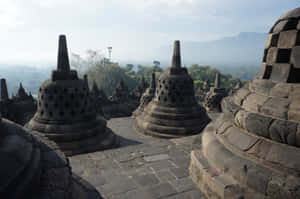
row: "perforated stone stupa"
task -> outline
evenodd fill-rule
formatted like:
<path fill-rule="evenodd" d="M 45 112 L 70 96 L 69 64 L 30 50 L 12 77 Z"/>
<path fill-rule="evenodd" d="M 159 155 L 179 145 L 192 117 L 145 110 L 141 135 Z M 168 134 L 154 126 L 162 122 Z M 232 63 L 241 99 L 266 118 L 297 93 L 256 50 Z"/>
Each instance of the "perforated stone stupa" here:
<path fill-rule="evenodd" d="M 118 144 L 118 138 L 106 125 L 106 120 L 100 116 L 97 116 L 95 106 L 94 99 L 91 95 L 84 80 L 78 78 L 76 70 L 70 70 L 67 48 L 66 39 L 64 35 L 59 36 L 59 44 L 57 70 L 52 71 L 51 79 L 44 82 L 39 89 L 38 104 L 38 109 L 36 113 L 29 123 L 25 124 L 27 128 L 40 132 L 52 140 L 56 142 L 59 146 L 67 155 L 71 155 L 99 150 L 114 147 Z"/>
<path fill-rule="evenodd" d="M 136 117 L 134 128 L 139 132 L 149 135 L 167 138 L 179 137 L 199 133 L 207 124 L 210 120 L 204 108 L 199 105 L 196 101 L 194 93 L 194 87 L 192 78 L 189 75 L 186 68 L 181 67 L 180 42 L 175 40 L 174 45 L 174 49 L 172 62 L 172 66 L 164 71 L 158 79 L 156 87 L 155 96 L 151 102 L 146 106 L 142 114 Z"/>
<path fill-rule="evenodd" d="M 214 112 L 220 112 L 221 110 L 221 102 L 223 98 L 227 95 L 225 88 L 221 88 L 220 85 L 220 74 L 217 72 L 216 74 L 214 87 L 211 87 L 210 90 L 206 95 L 204 101 L 204 107 L 205 107 L 207 111 Z"/>
<path fill-rule="evenodd" d="M 47 139 L 44 135 L 30 131 L 6 119 L 2 119 L 0 114 L 0 154 L 1 152 L 0 159 L 0 198 L 7 199 L 48 199 L 52 198 L 59 199 L 100 199 L 102 198 L 96 190 L 95 188 L 85 181 L 72 173 L 68 160 L 55 143 Z"/>
<path fill-rule="evenodd" d="M 140 103 L 138 108 L 133 112 L 133 116 L 135 117 L 137 116 L 143 112 L 145 107 L 150 103 L 155 95 L 156 83 L 155 74 L 153 71 L 152 76 L 151 83 L 149 88 L 147 88 L 145 92 L 143 94 L 140 100 Z"/>
<path fill-rule="evenodd" d="M 260 74 L 249 84 L 249 89 L 241 88 L 232 96 L 225 98 L 222 102 L 222 109 L 224 113 L 215 122 L 208 125 L 202 134 L 195 142 L 195 146 L 199 146 L 197 150 L 192 151 L 191 158 L 190 173 L 194 181 L 208 198 L 227 199 L 237 198 L 250 199 L 291 199 L 300 198 L 300 72 L 300 7 L 281 16 L 272 28 L 268 36 L 264 57 Z"/>
<path fill-rule="evenodd" d="M 33 116 L 35 113 L 37 108 L 37 104 L 36 101 L 31 94 L 27 94 L 21 83 L 19 88 L 17 94 L 11 98 L 9 98 L 5 79 L 1 79 L 1 89 L 0 106 L 2 107 L 1 112 L 3 117 L 10 120 L 22 125 L 26 124 Z"/>

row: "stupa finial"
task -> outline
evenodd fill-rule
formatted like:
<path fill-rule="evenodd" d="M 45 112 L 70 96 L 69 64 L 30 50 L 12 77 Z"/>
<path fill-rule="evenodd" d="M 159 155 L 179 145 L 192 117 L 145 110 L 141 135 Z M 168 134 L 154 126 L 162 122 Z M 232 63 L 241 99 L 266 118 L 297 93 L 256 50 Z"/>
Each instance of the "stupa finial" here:
<path fill-rule="evenodd" d="M 155 73 L 153 71 L 152 76 L 150 88 L 152 89 L 155 89 L 156 87 Z"/>
<path fill-rule="evenodd" d="M 218 71 L 216 74 L 214 87 L 217 88 L 221 87 L 220 86 L 220 75 Z"/>
<path fill-rule="evenodd" d="M 69 72 L 70 70 L 70 66 L 69 62 L 67 46 L 66 37 L 65 35 L 60 35 L 59 38 L 59 47 L 58 52 L 57 69 L 58 71 Z"/>
<path fill-rule="evenodd" d="M 181 61 L 180 46 L 180 42 L 179 40 L 175 40 L 174 43 L 173 53 L 172 62 L 172 67 L 177 68 L 181 68 Z"/>

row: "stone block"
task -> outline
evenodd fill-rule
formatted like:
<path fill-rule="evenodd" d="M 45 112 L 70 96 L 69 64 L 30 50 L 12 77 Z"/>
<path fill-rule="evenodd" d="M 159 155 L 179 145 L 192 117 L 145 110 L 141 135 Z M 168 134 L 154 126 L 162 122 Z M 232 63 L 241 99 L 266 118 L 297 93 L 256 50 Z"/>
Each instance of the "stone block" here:
<path fill-rule="evenodd" d="M 250 94 L 250 91 L 246 89 L 239 89 L 236 93 L 233 98 L 234 103 L 236 103 L 238 105 L 242 105 L 243 100 Z"/>
<path fill-rule="evenodd" d="M 147 174 L 143 175 L 135 175 L 133 176 L 133 180 L 139 185 L 143 187 L 148 186 L 154 185 L 159 183 L 159 181 L 157 177 L 153 174 Z"/>
<path fill-rule="evenodd" d="M 292 48 L 296 43 L 297 32 L 299 31 L 296 30 L 288 30 L 290 31 L 286 31 L 280 32 L 279 37 L 278 46 L 276 47 L 283 48 Z"/>
<path fill-rule="evenodd" d="M 233 126 L 232 122 L 228 121 L 224 121 L 226 122 L 222 123 L 222 125 L 220 125 L 220 127 L 216 129 L 216 133 L 219 134 L 224 134 L 222 133 L 226 132 L 227 129 Z"/>
<path fill-rule="evenodd" d="M 277 64 L 273 64 L 272 68 L 272 72 L 270 78 L 272 81 L 277 82 L 287 82 L 291 69 L 291 64 L 285 63 L 281 63 L 283 64 L 275 63 Z"/>
<path fill-rule="evenodd" d="M 246 129 L 250 132 L 254 133 L 254 134 L 268 138 L 269 138 L 269 134 L 268 129 L 270 124 L 272 120 L 272 118 L 263 116 L 263 115 L 252 113 L 251 113 L 247 115 L 245 123 L 246 125 Z"/>
<path fill-rule="evenodd" d="M 266 157 L 272 146 L 272 144 L 271 143 L 266 141 L 262 139 L 261 139 L 248 150 L 247 153 L 256 157 L 259 159 L 266 159 Z"/>
<path fill-rule="evenodd" d="M 275 33 L 279 32 L 283 30 L 285 26 L 288 21 L 289 20 L 283 20 L 278 23 L 273 27 L 273 31 L 271 32 Z"/>
<path fill-rule="evenodd" d="M 212 184 L 215 185 L 211 187 L 213 187 L 215 192 L 217 192 L 220 197 L 223 198 L 239 198 L 242 194 L 242 190 L 238 184 L 235 184 L 235 183 L 232 178 L 226 175 L 219 175 L 212 178 Z"/>
<path fill-rule="evenodd" d="M 297 123 L 288 121 L 280 120 L 274 120 L 269 129 L 270 138 L 278 142 L 293 145 L 297 144 L 296 143 L 295 137 L 297 129 Z"/>
<path fill-rule="evenodd" d="M 269 151 L 268 152 L 265 159 L 269 162 L 275 165 L 276 165 L 277 168 L 284 168 L 293 170 L 298 172 L 299 174 L 300 162 L 300 149 L 296 147 L 288 147 L 284 145 L 276 143 L 272 143 L 272 144 Z"/>
<path fill-rule="evenodd" d="M 278 49 L 275 47 L 271 47 L 270 49 L 269 47 L 267 54 L 268 52 L 266 59 L 266 63 L 271 65 L 275 63 L 276 61 Z"/>
<path fill-rule="evenodd" d="M 265 195 L 267 191 L 268 184 L 271 179 L 271 174 L 272 174 L 270 170 L 263 167 L 256 165 L 258 166 L 251 166 L 247 168 L 247 185 L 256 191 L 261 193 Z"/>
<path fill-rule="evenodd" d="M 291 93 L 292 87 L 290 84 L 283 83 L 279 83 L 277 84 L 271 89 L 270 94 L 272 96 L 274 96 L 282 98 L 287 98 L 289 97 Z"/>
<path fill-rule="evenodd" d="M 269 98 L 260 109 L 262 113 L 269 116 L 283 119 L 287 119 L 288 105 L 289 107 L 290 100 L 286 98 L 282 98 L 272 97 L 273 98 Z"/>
<path fill-rule="evenodd" d="M 296 46 L 292 48 L 291 59 L 291 63 L 292 63 L 294 68 L 300 68 L 300 46 Z"/>
<path fill-rule="evenodd" d="M 248 116 L 248 112 L 247 112 L 243 110 L 240 111 L 236 114 L 235 119 L 234 121 L 237 126 L 242 128 L 246 129 L 246 122 L 245 124 L 246 120 L 247 116 Z"/>
<path fill-rule="evenodd" d="M 244 151 L 246 151 L 254 145 L 258 140 L 258 138 L 253 136 L 251 136 L 245 133 L 242 129 L 234 127 L 231 127 L 224 136 L 230 144 L 234 146 L 238 149 Z"/>
<path fill-rule="evenodd" d="M 267 101 L 268 97 L 264 95 L 260 95 L 255 93 L 253 93 L 247 97 L 243 104 L 243 108 L 248 111 L 255 112 L 259 112 L 261 107 L 262 107 L 265 102 Z"/>

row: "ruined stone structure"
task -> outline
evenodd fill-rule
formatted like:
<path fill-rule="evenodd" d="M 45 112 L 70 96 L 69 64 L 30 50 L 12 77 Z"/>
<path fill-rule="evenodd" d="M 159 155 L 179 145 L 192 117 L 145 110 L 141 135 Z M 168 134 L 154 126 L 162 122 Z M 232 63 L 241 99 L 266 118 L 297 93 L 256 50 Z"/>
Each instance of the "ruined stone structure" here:
<path fill-rule="evenodd" d="M 197 90 L 196 88 L 195 95 L 196 99 L 199 104 L 203 106 L 205 101 L 205 98 L 210 89 L 209 85 L 209 81 L 207 79 Z"/>
<path fill-rule="evenodd" d="M 133 112 L 133 116 L 135 117 L 142 113 L 144 110 L 144 109 L 154 97 L 155 95 L 156 83 L 155 74 L 153 71 L 152 76 L 151 83 L 149 88 L 147 88 L 145 92 L 143 94 L 140 100 L 140 104 L 138 108 Z"/>
<path fill-rule="evenodd" d="M 59 44 L 57 70 L 52 71 L 51 79 L 44 82 L 39 89 L 38 104 L 38 110 L 34 116 L 26 126 L 28 128 L 40 132 L 45 135 L 50 139 L 56 142 L 59 146 L 67 155 L 71 155 L 99 150 L 114 147 L 118 144 L 118 138 L 110 129 L 106 127 L 106 120 L 96 114 L 94 99 L 90 94 L 89 90 L 85 81 L 78 78 L 76 70 L 70 70 L 67 48 L 66 39 L 64 35 L 59 36 Z"/>
<path fill-rule="evenodd" d="M 113 95 L 109 97 L 109 101 L 103 108 L 104 115 L 106 115 L 106 117 L 120 117 L 131 116 L 134 110 L 138 107 L 139 101 L 133 98 L 129 91 L 129 90 L 122 78 L 112 94 Z"/>
<path fill-rule="evenodd" d="M 115 89 L 115 90 L 112 95 L 111 98 L 112 101 L 117 102 L 121 102 L 128 101 L 129 99 L 129 90 L 126 84 L 125 84 L 123 79 L 121 79 L 119 83 Z"/>
<path fill-rule="evenodd" d="M 239 78 L 238 81 L 236 84 L 236 85 L 233 86 L 232 84 L 232 87 L 229 92 L 228 95 L 232 95 L 239 90 L 239 89 L 243 87 L 242 82 L 240 80 Z"/>
<path fill-rule="evenodd" d="M 221 102 L 222 100 L 226 95 L 227 94 L 225 88 L 220 88 L 220 74 L 218 73 L 216 73 L 216 75 L 214 87 L 211 87 L 209 92 L 206 95 L 204 101 L 204 107 L 205 107 L 207 111 L 214 112 L 220 112 L 221 110 Z"/>
<path fill-rule="evenodd" d="M 10 99 L 8 96 L 8 92 L 5 79 L 1 79 L 1 91 L 0 106 L 2 107 L 1 112 L 3 117 L 22 125 L 26 123 L 32 118 L 36 111 L 37 107 L 36 101 L 32 96 L 31 94 L 27 94 L 21 83 L 19 88 L 17 94 Z"/>
<path fill-rule="evenodd" d="M 49 140 L 44 136 L 36 132 L 30 131 L 6 119 L 2 119 L 0 114 L 0 133 L 1 131 L 0 144 L 1 151 L 0 160 L 1 164 L 0 168 L 0 198 L 13 199 L 47 199 L 51 198 L 60 199 L 100 199 L 102 198 L 94 187 L 79 177 L 72 173 L 68 160 L 55 143 Z"/>
<path fill-rule="evenodd" d="M 199 133 L 207 124 L 210 120 L 206 113 L 205 109 L 199 105 L 196 101 L 194 93 L 194 87 L 192 78 L 189 75 L 186 68 L 181 67 L 180 42 L 175 40 L 174 49 L 172 62 L 172 66 L 164 71 L 159 78 L 156 87 L 155 96 L 151 102 L 146 106 L 143 113 L 136 117 L 134 128 L 139 132 L 144 134 L 166 138 L 171 138 L 189 135 Z"/>
<path fill-rule="evenodd" d="M 148 87 L 149 86 L 144 77 L 143 75 L 140 81 L 136 87 L 133 91 L 132 94 L 132 98 L 137 98 L 135 99 L 140 100 L 142 96 Z"/>
<path fill-rule="evenodd" d="M 190 173 L 194 181 L 208 198 L 219 199 L 246 198 L 257 199 L 291 199 L 300 198 L 300 83 L 300 7 L 281 16 L 272 27 L 268 37 L 260 74 L 249 84 L 249 89 L 241 88 L 232 96 L 223 99 L 222 104 L 223 113 L 216 121 L 207 126 L 200 139 L 195 140 L 195 145 L 199 148 L 191 153 Z"/>

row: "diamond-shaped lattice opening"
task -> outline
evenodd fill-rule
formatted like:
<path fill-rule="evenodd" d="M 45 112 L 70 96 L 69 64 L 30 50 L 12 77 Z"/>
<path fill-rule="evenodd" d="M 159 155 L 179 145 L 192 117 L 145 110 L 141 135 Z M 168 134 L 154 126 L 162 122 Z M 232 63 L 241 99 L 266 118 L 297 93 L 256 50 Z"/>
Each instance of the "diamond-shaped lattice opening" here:
<path fill-rule="evenodd" d="M 292 67 L 294 66 L 292 64 L 291 68 L 291 72 L 290 70 L 289 76 L 287 82 L 290 83 L 300 83 L 300 69 Z"/>
<path fill-rule="evenodd" d="M 284 29 L 285 30 L 291 30 L 296 29 L 298 24 L 298 20 L 294 19 L 290 20 L 285 24 Z"/>
<path fill-rule="evenodd" d="M 276 62 L 279 63 L 289 63 L 290 61 L 291 53 L 291 49 L 278 49 L 277 58 Z"/>

